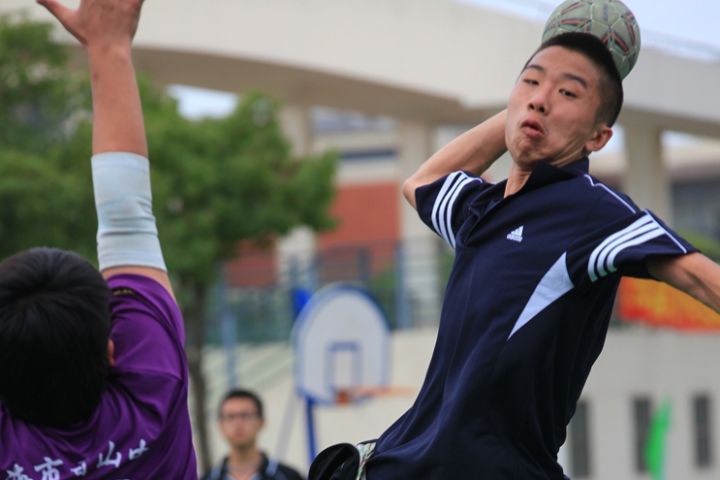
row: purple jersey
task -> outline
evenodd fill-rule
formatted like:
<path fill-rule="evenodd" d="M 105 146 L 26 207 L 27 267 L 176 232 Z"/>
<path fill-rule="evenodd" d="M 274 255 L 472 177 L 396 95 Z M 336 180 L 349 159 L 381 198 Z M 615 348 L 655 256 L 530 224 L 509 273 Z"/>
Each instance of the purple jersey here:
<path fill-rule="evenodd" d="M 0 403 L 0 480 L 62 480 L 75 478 L 117 480 L 142 480 L 161 479 L 174 480 L 197 479 L 196 462 L 192 442 L 187 404 L 188 384 L 187 364 L 184 352 L 184 331 L 182 317 L 176 303 L 165 289 L 152 279 L 135 275 L 117 275 L 107 281 L 113 293 L 111 301 L 112 320 L 111 335 L 115 345 L 115 364 L 111 371 L 107 387 L 95 412 L 86 422 L 66 429 L 41 428 L 13 419 Z"/>

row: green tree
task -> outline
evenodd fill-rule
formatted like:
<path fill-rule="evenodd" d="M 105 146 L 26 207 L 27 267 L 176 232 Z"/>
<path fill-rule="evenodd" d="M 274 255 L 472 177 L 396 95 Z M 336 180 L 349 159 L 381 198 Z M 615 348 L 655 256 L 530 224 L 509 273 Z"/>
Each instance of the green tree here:
<path fill-rule="evenodd" d="M 208 468 L 210 459 L 205 418 L 206 409 L 202 351 L 206 335 L 209 290 L 218 278 L 219 265 L 239 254 L 239 245 L 249 242 L 262 244 L 302 224 L 319 231 L 333 226 L 328 210 L 332 199 L 336 157 L 332 152 L 300 159 L 293 158 L 289 142 L 283 137 L 278 120 L 278 103 L 256 92 L 244 96 L 233 113 L 226 118 L 191 121 L 179 115 L 176 102 L 142 78 L 140 84 L 152 165 L 153 201 L 165 257 L 186 320 L 188 360 L 194 395 L 194 426 L 201 468 Z M 88 90 L 85 82 L 69 72 L 67 51 L 50 40 L 50 27 L 16 18 L 0 20 L 0 114 L 3 127 L 0 131 L 0 231 L 3 256 L 39 243 L 73 249 L 94 260 L 96 224 L 91 189 L 89 167 L 91 129 L 88 120 Z"/>
<path fill-rule="evenodd" d="M 0 126 L 0 144 L 38 153 L 46 151 L 48 147 L 67 137 L 67 121 L 89 97 L 80 94 L 84 86 L 77 76 L 67 75 L 68 53 L 62 46 L 49 42 L 50 24 L 27 22 L 22 15 L 0 16 L 0 86 Z"/>
<path fill-rule="evenodd" d="M 72 126 L 80 124 L 88 109 L 89 95 L 86 82 L 76 75 L 68 74 L 68 52 L 50 40 L 51 25 L 29 22 L 20 14 L 11 16 L 0 16 L 0 236 L 0 258 L 4 257 L 30 246 L 51 244 L 62 248 L 73 249 L 89 257 L 94 251 L 94 226 L 87 220 L 93 211 L 91 186 L 86 184 L 89 170 L 88 162 L 76 162 L 60 152 L 73 144 Z"/>
<path fill-rule="evenodd" d="M 174 102 L 158 95 L 143 95 L 156 100 L 146 103 L 146 117 L 153 173 L 154 204 L 164 251 L 185 314 L 188 338 L 187 351 L 194 392 L 195 432 L 200 448 L 200 456 L 206 463 L 209 456 L 205 426 L 205 383 L 202 374 L 202 347 L 206 339 L 209 289 L 217 277 L 219 262 L 237 256 L 239 242 L 249 241 L 263 243 L 302 224 L 317 230 L 327 229 L 333 224 L 328 212 L 334 190 L 335 154 L 325 154 L 298 160 L 292 158 L 290 145 L 282 136 L 277 117 L 278 104 L 258 94 L 246 95 L 230 117 L 192 122 L 179 118 L 167 120 L 178 111 Z"/>

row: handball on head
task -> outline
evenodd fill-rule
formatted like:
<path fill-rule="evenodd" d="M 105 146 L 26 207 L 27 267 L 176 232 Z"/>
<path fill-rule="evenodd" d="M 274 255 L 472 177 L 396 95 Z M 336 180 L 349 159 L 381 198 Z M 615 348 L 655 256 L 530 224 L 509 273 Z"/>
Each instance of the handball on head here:
<path fill-rule="evenodd" d="M 545 26 L 543 35 L 542 42 L 561 34 L 571 32 L 580 32 L 589 33 L 601 39 L 611 53 L 619 74 L 623 79 L 627 76 L 635 65 L 639 54 L 641 43 L 639 26 L 633 14 L 625 4 L 618 0 L 568 0 L 558 6 L 550 16 Z"/>

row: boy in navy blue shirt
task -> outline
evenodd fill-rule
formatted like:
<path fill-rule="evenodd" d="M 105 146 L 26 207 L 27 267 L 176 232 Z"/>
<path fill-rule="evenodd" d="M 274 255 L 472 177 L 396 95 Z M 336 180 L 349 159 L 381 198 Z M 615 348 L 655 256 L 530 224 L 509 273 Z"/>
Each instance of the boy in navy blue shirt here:
<path fill-rule="evenodd" d="M 368 480 L 429 479 L 565 479 L 556 457 L 589 371 L 602 349 L 618 284 L 622 275 L 658 279 L 684 291 L 720 312 L 720 267 L 702 255 L 650 212 L 637 207 L 627 196 L 613 191 L 588 174 L 588 155 L 605 147 L 623 102 L 622 82 L 609 52 L 597 38 L 584 34 L 566 34 L 544 43 L 524 67 L 511 94 L 507 110 L 463 134 L 430 158 L 403 185 L 404 196 L 417 210 L 422 220 L 455 249 L 456 258 L 446 291 L 437 341 L 424 384 L 413 406 L 381 436 L 373 448 L 361 447 Z M 514 162 L 508 179 L 498 184 L 487 183 L 479 177 L 507 148 Z"/>

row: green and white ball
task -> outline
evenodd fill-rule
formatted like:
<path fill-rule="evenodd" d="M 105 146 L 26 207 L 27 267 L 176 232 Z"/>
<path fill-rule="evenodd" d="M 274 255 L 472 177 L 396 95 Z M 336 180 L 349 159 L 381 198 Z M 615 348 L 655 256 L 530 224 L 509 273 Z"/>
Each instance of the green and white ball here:
<path fill-rule="evenodd" d="M 608 48 L 612 55 L 621 77 L 625 78 L 635 65 L 640 51 L 641 42 L 639 26 L 632 11 L 623 3 L 618 0 L 568 0 L 556 8 L 547 21 L 542 38 L 543 42 L 555 36 L 570 32 L 583 32 L 592 34 L 601 39 Z"/>

